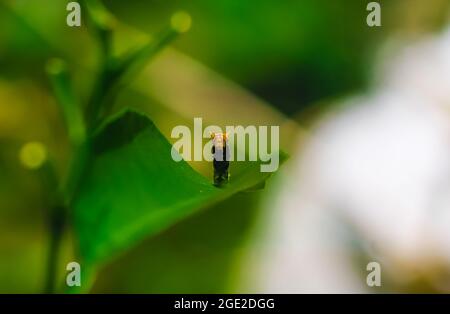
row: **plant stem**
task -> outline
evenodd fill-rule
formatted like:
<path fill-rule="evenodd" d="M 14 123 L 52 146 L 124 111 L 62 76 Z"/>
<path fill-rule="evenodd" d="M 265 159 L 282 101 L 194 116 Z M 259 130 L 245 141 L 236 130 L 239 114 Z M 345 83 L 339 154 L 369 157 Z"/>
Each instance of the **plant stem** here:
<path fill-rule="evenodd" d="M 50 210 L 48 219 L 49 217 L 50 234 L 48 252 L 47 256 L 46 277 L 45 284 L 44 293 L 56 293 L 57 267 L 59 258 L 59 254 L 65 223 L 65 208 L 61 206 L 55 206 Z"/>

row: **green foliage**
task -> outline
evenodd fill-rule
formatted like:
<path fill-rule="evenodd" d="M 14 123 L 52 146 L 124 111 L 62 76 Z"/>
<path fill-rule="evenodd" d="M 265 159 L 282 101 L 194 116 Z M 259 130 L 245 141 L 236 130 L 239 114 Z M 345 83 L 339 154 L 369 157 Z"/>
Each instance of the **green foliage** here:
<path fill-rule="evenodd" d="M 55 56 L 47 65 L 47 73 L 66 131 L 71 152 L 61 173 L 51 157 L 45 167 L 53 176 L 49 190 L 54 195 L 48 205 L 50 241 L 47 264 L 46 292 L 55 292 L 61 243 L 67 224 L 74 226 L 76 259 L 83 265 L 83 291 L 88 291 L 98 270 L 116 256 L 128 250 L 142 240 L 152 236 L 204 208 L 220 202 L 239 192 L 262 187 L 270 174 L 260 172 L 260 162 L 240 162 L 231 164 L 232 179 L 227 186 L 220 188 L 213 186 L 212 179 L 203 177 L 184 161 L 176 162 L 171 158 L 171 145 L 146 115 L 128 109 L 112 117 L 111 112 L 118 94 L 140 73 L 151 58 L 189 28 L 191 22 L 188 14 L 182 12 L 176 13 L 164 29 L 145 44 L 122 53 L 115 53 L 113 49 L 118 23 L 99 0 L 83 1 L 88 14 L 87 25 L 96 37 L 100 52 L 98 66 L 84 93 L 84 85 L 76 85 L 77 74 L 82 82 L 92 69 L 82 54 L 74 59 L 57 49 L 49 49 L 48 55 Z M 45 42 L 48 38 L 28 25 L 30 21 L 19 19 L 20 25 L 33 30 L 32 35 Z M 5 5 L 17 20 L 21 16 L 13 5 Z M 92 54 L 92 50 L 84 49 L 87 56 Z"/>
<path fill-rule="evenodd" d="M 153 235 L 202 208 L 225 199 L 240 191 L 252 188 L 267 179 L 270 174 L 260 172 L 260 162 L 232 163 L 232 179 L 227 186 L 220 188 L 213 186 L 211 180 L 205 178 L 192 169 L 185 161 L 175 162 L 171 157 L 171 145 L 148 118 L 136 112 L 128 111 L 106 125 L 99 134 L 94 143 L 95 153 L 87 175 L 81 185 L 81 189 L 75 203 L 75 225 L 79 239 L 80 251 L 85 263 L 91 265 L 105 261 L 114 254 L 120 253 L 146 236 Z"/>

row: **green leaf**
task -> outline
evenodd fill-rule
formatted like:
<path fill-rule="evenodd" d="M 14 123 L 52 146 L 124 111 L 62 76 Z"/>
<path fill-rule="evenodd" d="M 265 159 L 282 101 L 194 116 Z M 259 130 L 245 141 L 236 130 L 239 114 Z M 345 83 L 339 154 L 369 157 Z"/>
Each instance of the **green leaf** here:
<path fill-rule="evenodd" d="M 142 114 L 132 111 L 128 111 L 108 122 L 98 134 L 94 143 L 94 156 L 86 176 L 74 201 L 75 228 L 78 236 L 80 255 L 86 265 L 95 266 L 122 252 L 147 236 L 151 236 L 199 210 L 229 197 L 237 192 L 253 188 L 259 185 L 269 177 L 271 173 L 260 173 L 260 162 L 239 162 L 231 163 L 230 170 L 232 176 L 230 181 L 225 187 L 219 188 L 213 186 L 212 182 L 195 171 L 185 161 L 175 162 L 171 156 L 171 145 L 148 118 Z M 280 155 L 280 162 L 285 159 L 284 155 Z"/>

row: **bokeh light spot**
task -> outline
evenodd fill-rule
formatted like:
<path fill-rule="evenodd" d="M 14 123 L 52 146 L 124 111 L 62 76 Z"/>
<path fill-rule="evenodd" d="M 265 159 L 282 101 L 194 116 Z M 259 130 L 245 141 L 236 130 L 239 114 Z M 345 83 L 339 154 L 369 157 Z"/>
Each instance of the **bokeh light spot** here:
<path fill-rule="evenodd" d="M 29 142 L 22 146 L 19 154 L 19 158 L 21 162 L 26 168 L 33 169 L 37 169 L 41 167 L 47 158 L 47 152 L 46 148 L 42 143 L 38 142 Z"/>
<path fill-rule="evenodd" d="M 191 27 L 192 21 L 191 17 L 187 12 L 183 11 L 179 11 L 179 12 L 174 13 L 171 18 L 171 25 L 173 29 L 179 33 L 184 33 L 188 31 Z"/>

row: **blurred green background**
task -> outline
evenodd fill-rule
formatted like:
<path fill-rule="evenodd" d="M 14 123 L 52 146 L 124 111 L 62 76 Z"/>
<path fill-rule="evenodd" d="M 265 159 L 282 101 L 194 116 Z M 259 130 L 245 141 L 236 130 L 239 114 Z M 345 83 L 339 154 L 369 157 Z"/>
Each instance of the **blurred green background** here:
<path fill-rule="evenodd" d="M 289 143 L 300 127 L 306 130 L 326 110 L 331 100 L 366 89 L 370 86 L 369 78 L 378 48 L 394 35 L 407 37 L 438 30 L 443 25 L 450 6 L 447 0 L 400 0 L 382 1 L 382 28 L 369 28 L 366 24 L 366 1 L 293 0 L 283 1 L 200 0 L 192 1 L 130 1 L 106 0 L 105 4 L 121 23 L 118 29 L 117 52 L 132 47 L 161 30 L 175 11 L 184 10 L 192 15 L 192 28 L 172 45 L 175 50 L 157 58 L 147 71 L 154 81 L 142 77 L 119 98 L 117 106 L 128 104 L 145 109 L 167 137 L 174 125 L 189 121 L 200 113 L 211 122 L 222 116 L 239 121 L 261 114 L 260 121 L 271 121 L 272 112 L 279 112 L 293 118 L 299 124 L 296 132 L 281 134 L 285 149 L 289 151 Z M 48 230 L 45 213 L 48 194 L 35 172 L 23 168 L 18 161 L 18 151 L 24 142 L 38 140 L 44 142 L 53 156 L 60 172 L 64 171 L 70 151 L 62 123 L 44 71 L 47 59 L 60 56 L 68 61 L 77 93 L 82 98 L 88 95 L 98 60 L 98 47 L 84 20 L 81 28 L 70 28 L 65 24 L 67 0 L 0 0 L 0 292 L 16 292 L 33 293 L 42 291 L 47 246 Z M 240 264 L 247 248 L 259 242 L 252 235 L 262 213 L 259 206 L 274 190 L 270 184 L 265 190 L 247 194 L 240 194 L 193 216 L 160 234 L 143 242 L 105 267 L 98 276 L 93 292 L 219 293 L 224 292 L 238 292 L 241 284 Z M 65 236 L 63 255 L 60 261 L 61 283 L 66 263 L 73 260 L 72 237 L 69 231 Z M 203 93 L 189 95 L 198 106 L 189 106 L 182 102 L 188 98 L 181 92 L 184 79 L 192 83 Z M 225 108 L 216 105 L 221 99 L 209 96 L 210 87 L 236 105 Z M 255 103 L 245 108 L 249 98 Z"/>

